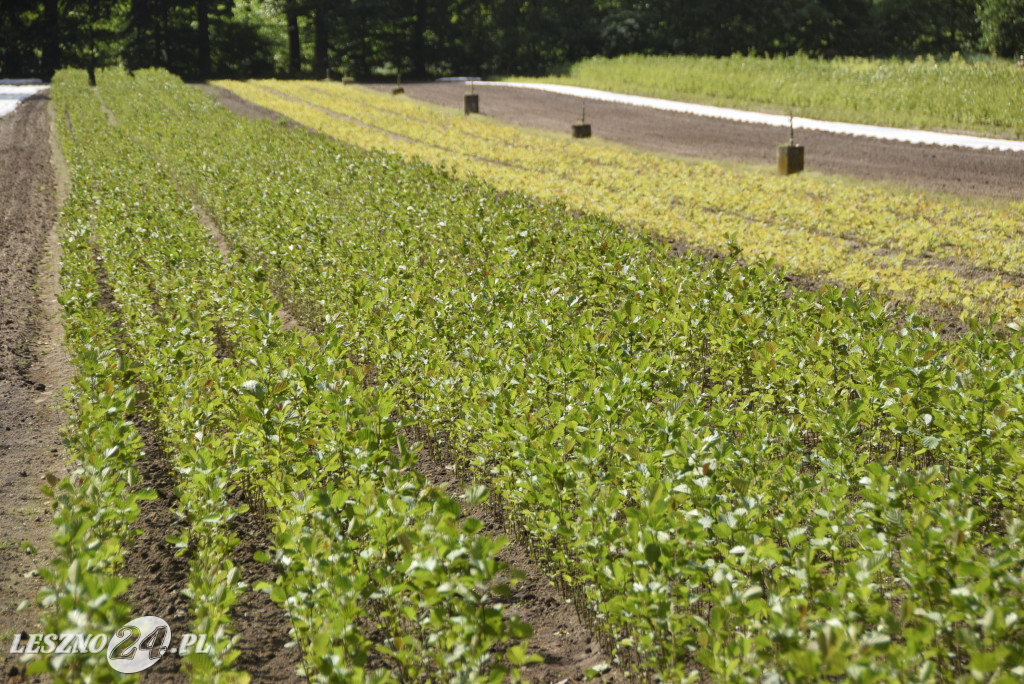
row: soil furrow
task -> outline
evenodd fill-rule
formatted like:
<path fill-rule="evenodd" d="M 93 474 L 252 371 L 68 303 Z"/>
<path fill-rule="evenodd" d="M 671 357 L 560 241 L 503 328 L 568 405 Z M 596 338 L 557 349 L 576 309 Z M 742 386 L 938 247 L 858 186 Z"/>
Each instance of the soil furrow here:
<path fill-rule="evenodd" d="M 35 598 L 43 586 L 37 570 L 48 566 L 54 556 L 50 502 L 40 491 L 47 473 L 61 478 L 67 473 L 66 456 L 60 438 L 62 389 L 72 374 L 63 347 L 63 331 L 58 297 L 60 253 L 56 224 L 57 208 L 67 193 L 67 175 L 53 133 L 48 93 L 40 93 L 24 101 L 15 111 L 0 119 L 0 234 L 0 521 L 0 661 L 0 677 L 20 677 L 24 669 L 9 652 L 13 635 L 25 632 L 39 632 L 42 614 Z"/>
<path fill-rule="evenodd" d="M 543 658 L 542 662 L 531 664 L 522 670 L 526 680 L 541 682 L 623 681 L 626 677 L 616 668 L 605 669 L 611 658 L 601 650 L 600 640 L 587 629 L 579 614 L 587 610 L 574 605 L 570 597 L 552 583 L 537 560 L 517 537 L 507 529 L 506 522 L 499 511 L 501 504 L 497 498 L 487 503 L 468 506 L 462 503 L 462 519 L 473 517 L 484 523 L 483 532 L 493 537 L 506 536 L 511 541 L 496 557 L 523 576 L 513 588 L 511 595 L 502 599 L 509 613 L 530 624 L 534 632 L 529 641 L 529 652 Z M 430 482 L 458 500 L 467 484 L 456 473 L 455 458 L 445 449 L 431 446 L 435 441 L 421 433 L 415 436 L 424 442 L 425 452 L 419 460 L 418 470 Z M 604 673 L 592 679 L 586 673 L 590 668 Z"/>
<path fill-rule="evenodd" d="M 277 576 L 273 565 L 255 560 L 254 555 L 258 550 L 272 553 L 267 522 L 251 509 L 230 521 L 231 530 L 241 541 L 232 551 L 231 558 L 242 579 L 250 588 L 239 595 L 238 601 L 232 609 L 232 624 L 239 636 L 237 647 L 240 654 L 233 667 L 249 672 L 253 682 L 296 682 L 305 681 L 296 674 L 302 661 L 302 652 L 299 646 L 284 648 L 291 641 L 290 632 L 291 624 L 288 617 L 266 592 L 252 589 L 255 584 L 261 582 L 273 583 Z M 228 496 L 233 506 L 242 505 L 242 494 L 240 488 Z"/>
<path fill-rule="evenodd" d="M 117 128 L 119 124 L 113 112 L 106 104 L 103 100 L 98 87 L 93 86 L 91 90 L 93 94 L 97 99 L 100 105 L 101 109 L 107 117 L 108 124 L 112 127 Z"/>
<path fill-rule="evenodd" d="M 189 601 L 182 592 L 187 587 L 188 569 L 187 554 L 176 555 L 177 549 L 166 539 L 181 535 L 184 530 L 184 521 L 174 512 L 177 500 L 175 492 L 176 482 L 168 455 L 163 447 L 158 430 L 145 416 L 149 409 L 145 392 L 140 389 L 136 412 L 131 419 L 143 442 L 143 451 L 134 464 L 142 480 L 134 489 L 153 489 L 157 495 L 156 499 L 139 501 L 139 516 L 131 528 L 139 533 L 124 553 L 124 575 L 134 580 L 124 598 L 136 609 L 135 617 L 150 615 L 164 619 L 169 625 L 173 641 L 177 635 L 191 631 Z M 181 660 L 173 656 L 165 656 L 140 675 L 147 684 L 169 684 L 189 681 L 180 671 Z M 114 327 L 120 328 L 119 307 L 114 298 L 101 257 L 97 254 L 97 278 L 100 295 L 99 304 L 115 319 Z"/>

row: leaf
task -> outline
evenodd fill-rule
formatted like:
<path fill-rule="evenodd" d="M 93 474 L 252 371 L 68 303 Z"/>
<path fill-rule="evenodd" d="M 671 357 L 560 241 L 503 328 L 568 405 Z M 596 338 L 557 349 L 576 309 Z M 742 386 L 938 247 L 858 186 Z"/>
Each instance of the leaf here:
<path fill-rule="evenodd" d="M 262 384 L 255 380 L 248 380 L 241 384 L 238 389 L 241 393 L 249 395 L 261 400 L 266 396 L 266 389 Z"/>
<path fill-rule="evenodd" d="M 658 561 L 661 555 L 661 548 L 659 544 L 652 542 L 645 545 L 644 554 L 648 563 L 653 564 Z"/>
<path fill-rule="evenodd" d="M 509 623 L 509 631 L 513 639 L 527 639 L 533 636 L 533 629 L 529 624 L 517 619 L 512 619 Z"/>

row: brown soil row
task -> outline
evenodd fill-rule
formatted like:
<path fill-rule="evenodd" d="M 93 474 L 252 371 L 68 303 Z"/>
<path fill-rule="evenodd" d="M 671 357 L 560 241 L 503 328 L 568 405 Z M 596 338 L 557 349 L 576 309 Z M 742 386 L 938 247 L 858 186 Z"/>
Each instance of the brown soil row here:
<path fill-rule="evenodd" d="M 0 681 L 21 676 L 23 668 L 9 652 L 14 634 L 39 631 L 42 616 L 34 599 L 43 586 L 37 570 L 48 566 L 54 557 L 50 504 L 41 491 L 46 473 L 61 478 L 67 471 L 60 438 L 62 387 L 71 374 L 62 346 L 63 333 L 58 302 L 59 247 L 55 227 L 58 198 L 66 194 L 65 174 L 54 173 L 60 159 L 53 158 L 48 94 L 41 93 L 23 102 L 15 111 L 0 119 L 0 330 Z M 16 608 L 25 600 L 26 608 L 20 613 Z"/>
<path fill-rule="evenodd" d="M 578 120 L 585 103 L 587 121 L 591 123 L 594 136 L 647 150 L 691 157 L 775 166 L 777 145 L 788 141 L 788 128 L 742 123 L 621 104 L 607 103 L 537 90 L 484 86 L 477 89 L 481 114 L 520 125 L 569 133 L 571 124 Z M 1024 153 L 991 151 L 904 143 L 810 131 L 797 131 L 797 142 L 804 146 L 807 170 L 879 181 L 917 191 L 932 191 L 968 196 L 983 196 L 1024 200 Z M 456 83 L 404 84 L 406 96 L 462 110 L 467 85 Z M 379 90 L 390 92 L 391 85 L 374 85 Z"/>

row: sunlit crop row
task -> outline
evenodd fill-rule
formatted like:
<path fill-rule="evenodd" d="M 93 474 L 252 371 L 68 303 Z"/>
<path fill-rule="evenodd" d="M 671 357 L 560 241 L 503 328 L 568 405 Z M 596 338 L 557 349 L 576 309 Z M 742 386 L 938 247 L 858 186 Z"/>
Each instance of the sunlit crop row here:
<path fill-rule="evenodd" d="M 1024 269 L 1024 242 L 1019 229 L 1024 223 L 1024 205 L 988 210 L 957 202 L 889 192 L 812 178 L 782 178 L 760 173 L 727 170 L 712 164 L 695 164 L 591 142 L 583 144 L 561 136 L 532 133 L 479 117 L 465 117 L 446 110 L 362 89 L 327 83 L 266 82 L 250 83 L 227 82 L 220 84 L 249 99 L 350 143 L 411 154 L 488 179 L 499 187 L 524 191 L 542 198 L 558 200 L 575 209 L 596 212 L 702 248 L 726 254 L 734 243 L 748 260 L 772 260 L 793 273 L 822 278 L 865 289 L 877 286 L 897 299 L 931 305 L 939 310 L 1003 313 L 1014 316 L 1024 311 L 1024 291 L 1012 278 Z"/>

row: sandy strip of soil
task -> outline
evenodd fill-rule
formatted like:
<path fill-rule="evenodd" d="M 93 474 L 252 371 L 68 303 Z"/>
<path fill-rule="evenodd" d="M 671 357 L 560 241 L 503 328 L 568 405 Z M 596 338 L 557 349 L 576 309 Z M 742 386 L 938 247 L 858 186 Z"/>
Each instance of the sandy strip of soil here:
<path fill-rule="evenodd" d="M 62 388 L 72 374 L 64 349 L 60 308 L 58 303 L 60 255 L 56 224 L 57 206 L 67 194 L 67 176 L 52 129 L 47 92 L 29 97 L 12 113 L 0 120 L 0 263 L 0 522 L 0 678 L 19 677 L 23 669 L 9 652 L 13 634 L 39 631 L 41 613 L 34 599 L 43 586 L 37 570 L 49 565 L 54 556 L 49 500 L 40 492 L 47 474 L 61 477 L 66 474 L 66 456 L 60 441 Z M 26 602 L 25 611 L 17 612 L 18 604 Z"/>
<path fill-rule="evenodd" d="M 698 158 L 775 165 L 777 145 L 787 142 L 789 131 L 776 126 L 738 122 L 587 99 L 529 88 L 478 88 L 480 114 L 519 125 L 569 133 L 571 124 L 577 121 L 585 104 L 587 121 L 591 123 L 594 136 L 651 151 Z M 799 131 L 796 141 L 804 146 L 807 170 L 881 181 L 913 190 L 942 192 L 968 196 L 985 196 L 1024 200 L 1024 153 L 968 149 L 904 143 L 813 131 Z M 403 84 L 406 96 L 462 110 L 464 96 L 470 87 L 461 83 Z M 389 93 L 392 85 L 373 85 L 377 89 Z"/>

